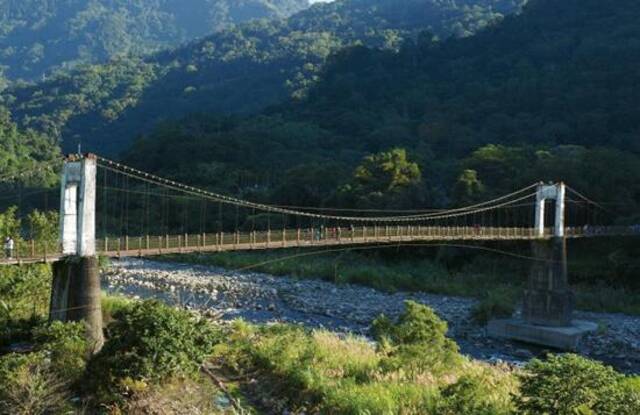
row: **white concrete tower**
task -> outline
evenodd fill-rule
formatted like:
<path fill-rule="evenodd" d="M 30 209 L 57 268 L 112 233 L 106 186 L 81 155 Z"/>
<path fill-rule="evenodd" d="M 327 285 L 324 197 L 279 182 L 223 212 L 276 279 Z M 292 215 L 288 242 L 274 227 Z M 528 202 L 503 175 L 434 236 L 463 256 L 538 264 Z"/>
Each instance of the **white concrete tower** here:
<path fill-rule="evenodd" d="M 546 200 L 555 200 L 556 204 L 554 226 L 554 237 L 565 237 L 565 202 L 566 188 L 564 183 L 561 182 L 556 184 L 548 184 L 540 183 L 537 188 L 535 211 L 535 233 L 537 237 L 545 237 L 545 204 Z"/>
<path fill-rule="evenodd" d="M 65 161 L 61 186 L 61 201 L 60 222 L 63 255 L 75 255 L 83 257 L 90 257 L 96 255 L 95 244 L 95 222 L 97 161 L 95 156 L 90 154 L 85 156 L 71 156 Z"/>

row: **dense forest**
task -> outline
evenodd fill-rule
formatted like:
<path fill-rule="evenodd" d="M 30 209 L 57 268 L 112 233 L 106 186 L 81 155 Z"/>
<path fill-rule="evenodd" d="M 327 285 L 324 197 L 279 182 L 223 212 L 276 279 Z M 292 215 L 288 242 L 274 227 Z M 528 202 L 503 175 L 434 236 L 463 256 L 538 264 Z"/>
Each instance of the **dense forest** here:
<path fill-rule="evenodd" d="M 61 74 L 37 85 L 12 87 L 2 97 L 19 122 L 62 139 L 64 150 L 72 150 L 81 141 L 85 148 L 101 153 L 116 154 L 126 148 L 136 135 L 149 132 L 154 125 L 161 120 L 177 118 L 193 112 L 252 113 L 290 97 L 301 100 L 316 80 L 328 56 L 345 47 L 359 44 L 397 52 L 406 38 L 413 38 L 426 29 L 443 39 L 453 36 L 464 37 L 501 20 L 505 14 L 516 11 L 525 0 L 467 0 L 463 1 L 425 0 L 344 0 L 331 3 L 321 3 L 285 19 L 255 21 L 220 32 L 184 47 L 156 54 L 148 58 L 118 57 L 103 65 L 84 66 L 71 73 Z"/>
<path fill-rule="evenodd" d="M 362 199 L 356 167 L 367 154 L 380 152 L 392 158 L 387 149 L 401 147 L 408 149 L 407 160 L 418 164 L 422 176 L 416 192 L 416 183 L 370 202 L 375 205 L 442 205 L 508 191 L 538 180 L 565 180 L 577 188 L 588 189 L 590 196 L 613 204 L 608 207 L 636 216 L 640 202 L 640 149 L 637 138 L 640 131 L 640 78 L 636 69 L 640 61 L 640 4 L 630 0 L 607 4 L 594 0 L 533 0 L 521 15 L 505 19 L 501 24 L 470 38 L 440 41 L 425 33 L 416 41 L 406 40 L 398 52 L 357 46 L 333 55 L 319 82 L 304 101 L 290 103 L 250 118 L 220 118 L 206 114 L 160 125 L 154 133 L 139 141 L 128 153 L 127 160 L 147 170 L 158 171 L 201 185 L 215 186 L 234 193 L 253 192 L 255 197 L 298 205 L 334 205 Z"/>
<path fill-rule="evenodd" d="M 9 113 L 6 109 L 0 108 L 0 184 L 17 182 L 29 186 L 47 186 L 57 181 L 57 174 L 61 160 L 59 148 L 54 141 L 32 130 L 21 131 L 11 119 Z M 10 189 L 9 197 L 13 198 L 14 194 Z"/>
<path fill-rule="evenodd" d="M 0 0 L 0 66 L 4 66 L 6 77 L 12 79 L 37 80 L 61 70 L 69 69 L 81 64 L 101 62 L 113 58 L 130 55 L 139 55 L 178 45 L 252 19 L 263 18 L 282 18 L 308 7 L 308 0 L 72 0 L 51 1 L 45 0 Z"/>
<path fill-rule="evenodd" d="M 608 208 L 636 221 L 640 198 L 640 162 L 638 142 L 640 111 L 637 65 L 640 59 L 639 5 L 629 0 L 606 6 L 595 0 L 531 1 L 520 14 L 498 19 L 473 36 L 447 38 L 408 20 L 407 12 L 428 0 L 407 1 L 405 13 L 383 0 L 370 9 L 362 8 L 364 0 L 317 5 L 286 20 L 252 23 L 219 33 L 188 47 L 154 55 L 151 59 L 124 59 L 78 71 L 30 88 L 14 88 L 5 97 L 22 126 L 31 126 L 53 137 L 66 136 L 69 150 L 81 139 L 87 150 L 111 153 L 125 148 L 136 134 L 139 140 L 124 154 L 127 163 L 198 185 L 257 200 L 305 206 L 417 207 L 459 204 L 481 199 L 541 180 L 563 180 L 610 204 Z M 304 60 L 318 63 L 298 80 L 305 85 L 297 90 L 290 76 Z M 253 109 L 280 102 L 254 115 L 223 115 L 227 112 Z M 384 169 L 403 172 L 398 186 Z M 367 31 L 357 22 L 377 22 L 378 31 Z M 285 100 L 287 78 L 293 99 Z M 372 184 L 363 170 L 380 179 Z M 454 3 L 427 2 L 440 6 Z M 496 2 L 486 9 L 497 10 Z"/>

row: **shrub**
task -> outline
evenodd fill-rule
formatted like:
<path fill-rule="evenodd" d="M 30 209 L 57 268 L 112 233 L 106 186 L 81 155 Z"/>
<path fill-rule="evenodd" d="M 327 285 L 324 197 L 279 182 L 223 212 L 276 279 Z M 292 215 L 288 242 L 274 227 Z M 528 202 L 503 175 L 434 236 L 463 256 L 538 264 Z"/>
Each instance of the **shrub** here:
<path fill-rule="evenodd" d="M 59 413 L 63 408 L 68 397 L 68 381 L 51 371 L 44 353 L 40 352 L 26 355 L 10 354 L 0 358 L 0 402 L 0 413 L 20 415 L 51 413 Z"/>
<path fill-rule="evenodd" d="M 501 385 L 488 374 L 465 374 L 455 383 L 448 385 L 441 389 L 441 396 L 435 411 L 436 415 L 457 415 L 461 414 L 470 415 L 491 415 L 508 414 L 512 413 L 512 405 L 510 399 L 503 399 L 509 393 L 501 393 Z"/>
<path fill-rule="evenodd" d="M 372 327 L 374 336 L 381 343 L 381 348 L 387 356 L 383 364 L 389 371 L 404 367 L 415 373 L 426 370 L 433 371 L 439 368 L 450 368 L 460 361 L 457 344 L 446 336 L 448 328 L 447 323 L 439 318 L 432 309 L 424 305 L 411 301 L 406 301 L 404 311 L 395 323 L 383 315 L 375 320 Z"/>
<path fill-rule="evenodd" d="M 635 415 L 640 414 L 640 377 L 626 377 L 619 383 L 622 390 L 620 405 L 621 411 L 619 415 Z"/>
<path fill-rule="evenodd" d="M 474 321 L 479 324 L 485 324 L 489 321 L 496 318 L 507 318 L 513 315 L 515 308 L 515 301 L 512 294 L 505 290 L 496 289 L 488 292 L 488 293 L 479 303 L 475 305 L 471 312 L 471 315 Z"/>
<path fill-rule="evenodd" d="M 20 267 L 3 267 L 0 270 L 0 325 L 15 322 L 21 320 L 28 320 L 36 317 L 45 315 L 48 311 L 49 301 L 50 297 L 51 275 L 50 267 L 47 265 L 29 265 Z"/>
<path fill-rule="evenodd" d="M 101 302 L 102 315 L 104 324 L 106 325 L 114 320 L 114 316 L 119 312 L 124 312 L 130 308 L 134 305 L 135 301 L 126 297 L 118 295 L 103 295 Z"/>
<path fill-rule="evenodd" d="M 114 322 L 108 326 L 108 339 L 103 348 L 89 363 L 89 378 L 107 380 L 103 387 L 110 392 L 117 392 L 118 386 L 122 379 L 142 380 L 146 382 L 157 382 L 172 376 L 190 376 L 195 374 L 218 340 L 218 334 L 208 322 L 196 318 L 188 312 L 169 307 L 157 301 L 144 301 L 116 312 Z"/>
<path fill-rule="evenodd" d="M 47 320 L 43 316 L 33 315 L 28 318 L 4 321 L 0 321 L 0 348 L 13 343 L 28 342 L 32 342 L 33 332 L 35 328 L 47 323 Z M 0 308 L 3 306 L 0 300 Z"/>
<path fill-rule="evenodd" d="M 43 325 L 34 329 L 33 336 L 34 340 L 41 350 L 47 352 L 50 362 L 50 368 L 52 372 L 69 381 L 74 382 L 80 378 L 84 371 L 86 366 L 86 362 L 89 355 L 89 350 L 85 335 L 85 326 L 81 323 L 65 323 L 57 321 L 50 324 Z"/>
<path fill-rule="evenodd" d="M 610 367 L 605 366 L 600 363 L 572 354 L 564 355 L 549 355 L 546 361 L 534 359 L 526 366 L 524 372 L 518 376 L 521 383 L 520 396 L 516 398 L 517 407 L 522 414 L 552 414 L 563 415 L 588 414 L 592 413 L 617 415 L 630 414 L 637 414 L 640 407 L 636 399 L 634 404 L 633 382 L 626 383 L 626 378 Z"/>

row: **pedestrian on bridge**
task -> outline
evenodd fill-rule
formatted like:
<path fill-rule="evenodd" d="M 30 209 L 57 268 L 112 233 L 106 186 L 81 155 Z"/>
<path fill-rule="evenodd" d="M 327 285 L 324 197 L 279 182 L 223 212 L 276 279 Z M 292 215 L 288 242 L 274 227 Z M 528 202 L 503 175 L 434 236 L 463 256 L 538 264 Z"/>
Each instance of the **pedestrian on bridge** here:
<path fill-rule="evenodd" d="M 5 254 L 6 258 L 9 259 L 13 258 L 13 252 L 15 247 L 15 243 L 12 237 L 8 236 L 5 240 L 4 246 Z"/>

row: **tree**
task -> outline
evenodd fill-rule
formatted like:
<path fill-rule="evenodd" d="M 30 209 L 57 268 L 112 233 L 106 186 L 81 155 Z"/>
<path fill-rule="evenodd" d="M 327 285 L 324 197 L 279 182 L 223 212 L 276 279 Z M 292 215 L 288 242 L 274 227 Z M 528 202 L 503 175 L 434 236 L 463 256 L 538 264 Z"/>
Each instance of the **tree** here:
<path fill-rule="evenodd" d="M 4 241 L 4 238 L 10 236 L 16 239 L 20 236 L 21 222 L 17 214 L 17 207 L 13 206 L 4 212 L 0 214 L 0 236 Z"/>
<path fill-rule="evenodd" d="M 480 194 L 484 192 L 484 186 L 478 177 L 477 171 L 470 169 L 465 169 L 459 176 L 454 188 L 454 199 L 459 204 L 469 203 L 477 199 Z"/>
<path fill-rule="evenodd" d="M 43 249 L 45 247 L 50 251 L 55 249 L 59 236 L 59 219 L 58 212 L 53 211 L 43 212 L 38 210 L 34 210 L 27 216 L 27 220 L 29 228 L 30 238 L 38 244 L 39 249 Z"/>
<path fill-rule="evenodd" d="M 25 184 L 49 185 L 57 180 L 56 173 L 60 151 L 56 144 L 43 135 L 30 130 L 20 131 L 16 124 L 12 122 L 10 112 L 4 108 L 0 106 L 0 182 L 20 182 Z"/>
<path fill-rule="evenodd" d="M 395 148 L 394 149 L 365 157 L 363 161 L 355 170 L 354 175 L 354 179 L 360 192 L 366 195 L 375 196 L 383 196 L 389 194 L 399 193 L 421 182 L 421 172 L 419 166 L 415 163 L 408 160 L 406 149 Z"/>

